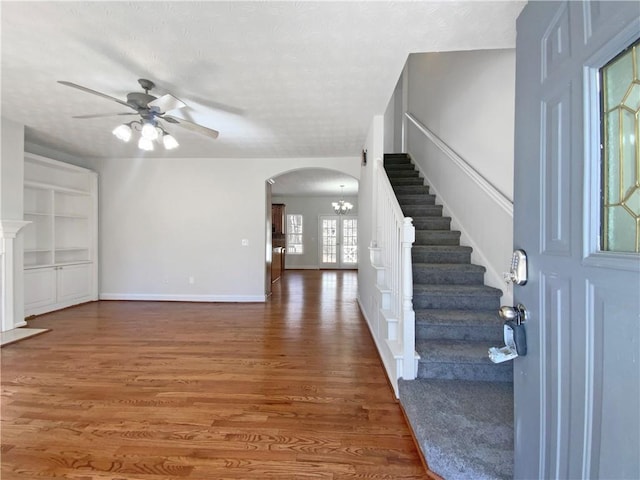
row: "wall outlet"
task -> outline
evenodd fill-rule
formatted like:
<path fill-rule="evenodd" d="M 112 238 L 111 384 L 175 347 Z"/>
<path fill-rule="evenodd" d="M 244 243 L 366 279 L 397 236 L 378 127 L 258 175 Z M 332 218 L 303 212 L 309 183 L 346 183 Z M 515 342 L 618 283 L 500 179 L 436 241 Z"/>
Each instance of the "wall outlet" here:
<path fill-rule="evenodd" d="M 248 246 L 249 244 L 249 240 L 247 239 L 242 239 L 241 241 L 241 245 L 244 246 Z"/>

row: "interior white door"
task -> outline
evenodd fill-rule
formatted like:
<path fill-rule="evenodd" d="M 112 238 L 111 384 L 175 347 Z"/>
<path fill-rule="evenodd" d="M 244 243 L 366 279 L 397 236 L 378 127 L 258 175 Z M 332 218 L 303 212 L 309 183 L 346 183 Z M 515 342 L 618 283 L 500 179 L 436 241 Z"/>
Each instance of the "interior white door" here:
<path fill-rule="evenodd" d="M 527 251 L 529 263 L 529 281 L 523 286 L 514 286 L 514 298 L 530 312 L 525 324 L 528 346 L 528 355 L 514 359 L 515 421 L 515 478 L 573 479 L 587 478 L 640 479 L 640 256 L 637 251 L 624 252 L 605 248 L 603 241 L 607 222 L 602 203 L 607 185 L 601 146 L 607 127 L 601 121 L 601 69 L 640 37 L 640 11 L 637 2 L 529 2 L 517 21 L 514 225 L 514 247 Z M 627 98 L 636 123 L 627 137 L 616 131 L 614 149 L 623 149 L 629 156 L 611 181 L 621 193 L 626 212 L 636 220 L 627 222 L 616 235 L 629 235 L 631 245 L 639 239 L 640 191 L 638 187 L 638 107 L 640 103 L 640 85 L 630 81 Z M 636 52 L 630 60 L 632 75 L 637 79 L 640 58 Z M 621 108 L 620 119 L 628 115 Z"/>
<path fill-rule="evenodd" d="M 358 256 L 357 238 L 358 224 L 357 216 L 337 216 L 321 215 L 319 219 L 318 231 L 320 236 L 319 249 L 319 264 L 320 268 L 352 269 L 357 268 Z"/>

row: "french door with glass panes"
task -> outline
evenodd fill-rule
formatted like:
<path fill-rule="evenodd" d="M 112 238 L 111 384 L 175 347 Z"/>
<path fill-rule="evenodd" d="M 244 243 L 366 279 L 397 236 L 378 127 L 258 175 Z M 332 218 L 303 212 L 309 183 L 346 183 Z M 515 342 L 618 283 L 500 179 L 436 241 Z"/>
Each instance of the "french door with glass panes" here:
<path fill-rule="evenodd" d="M 357 217 L 351 216 L 325 216 L 323 215 L 319 217 L 319 264 L 320 268 L 353 269 L 357 268 L 358 257 L 357 234 Z"/>

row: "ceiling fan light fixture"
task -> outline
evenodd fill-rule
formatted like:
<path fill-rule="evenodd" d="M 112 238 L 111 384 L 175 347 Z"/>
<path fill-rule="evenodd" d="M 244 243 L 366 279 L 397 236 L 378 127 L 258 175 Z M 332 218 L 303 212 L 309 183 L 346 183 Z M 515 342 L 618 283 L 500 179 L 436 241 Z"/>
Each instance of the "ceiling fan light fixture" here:
<path fill-rule="evenodd" d="M 148 151 L 152 151 L 154 150 L 153 141 L 150 139 L 143 136 L 141 136 L 138 142 L 138 146 L 141 150 Z"/>
<path fill-rule="evenodd" d="M 144 140 L 139 140 L 138 147 L 149 152 L 154 149 L 153 142 L 162 140 L 165 149 L 170 150 L 177 148 L 179 144 L 176 139 L 165 131 L 160 120 L 186 128 L 213 139 L 218 138 L 219 132 L 196 123 L 167 114 L 167 112 L 183 108 L 187 105 L 176 97 L 168 93 L 158 98 L 148 92 L 156 86 L 153 81 L 146 79 L 137 80 L 144 92 L 128 92 L 126 101 L 117 98 L 68 81 L 59 81 L 57 83 L 94 95 L 107 99 L 133 110 L 139 115 L 140 119 L 117 126 L 111 131 L 117 138 L 124 142 L 129 142 L 133 135 L 133 130 L 139 133 Z M 126 112 L 122 113 L 73 116 L 75 118 L 95 118 L 116 115 L 135 115 L 135 113 Z"/>
<path fill-rule="evenodd" d="M 122 124 L 118 126 L 112 131 L 112 132 L 117 138 L 125 142 L 129 142 L 132 136 L 132 131 L 131 127 L 127 124 Z"/>
<path fill-rule="evenodd" d="M 157 139 L 159 135 L 158 130 L 154 124 L 150 122 L 145 122 L 142 127 L 141 134 L 142 138 L 148 139 L 148 140 L 152 141 Z"/>
<path fill-rule="evenodd" d="M 170 134 L 166 132 L 165 132 L 162 138 L 163 144 L 166 150 L 171 150 L 177 148 L 179 145 L 178 141 Z"/>

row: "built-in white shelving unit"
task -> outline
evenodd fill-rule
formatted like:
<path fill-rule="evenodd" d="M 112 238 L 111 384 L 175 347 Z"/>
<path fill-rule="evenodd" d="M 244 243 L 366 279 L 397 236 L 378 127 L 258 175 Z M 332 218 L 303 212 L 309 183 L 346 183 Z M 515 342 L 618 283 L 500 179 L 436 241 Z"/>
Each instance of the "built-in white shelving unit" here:
<path fill-rule="evenodd" d="M 24 219 L 31 222 L 24 230 L 25 306 L 25 316 L 34 315 L 97 299 L 97 174 L 93 171 L 33 154 L 25 154 Z"/>

